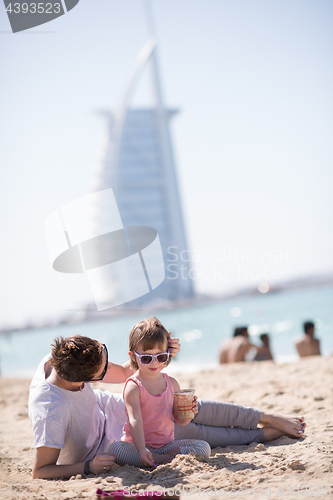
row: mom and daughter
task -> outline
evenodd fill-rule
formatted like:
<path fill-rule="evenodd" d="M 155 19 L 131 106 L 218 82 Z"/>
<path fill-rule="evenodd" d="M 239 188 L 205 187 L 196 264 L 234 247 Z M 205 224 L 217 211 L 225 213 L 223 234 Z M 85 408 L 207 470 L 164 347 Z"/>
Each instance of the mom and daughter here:
<path fill-rule="evenodd" d="M 175 455 L 193 453 L 209 458 L 211 447 L 246 444 L 273 440 L 285 435 L 300 437 L 304 434 L 305 424 L 303 417 L 288 417 L 262 412 L 255 409 L 233 404 L 211 401 L 198 401 L 195 396 L 192 403 L 193 420 L 180 420 L 173 392 L 179 390 L 178 381 L 161 372 L 180 348 L 178 339 L 170 339 L 168 332 L 156 317 L 152 317 L 134 325 L 130 333 L 129 350 L 131 361 L 120 365 L 109 362 L 107 349 L 105 345 L 87 337 L 77 336 L 55 339 L 51 353 L 42 360 L 31 383 L 29 402 L 29 413 L 33 428 L 36 451 L 33 466 L 33 478 L 47 478 L 70 477 L 77 474 L 98 474 L 109 471 L 114 463 L 153 467 L 157 464 L 169 462 Z M 92 388 L 91 382 L 102 381 L 109 383 L 125 383 L 124 396 Z"/>

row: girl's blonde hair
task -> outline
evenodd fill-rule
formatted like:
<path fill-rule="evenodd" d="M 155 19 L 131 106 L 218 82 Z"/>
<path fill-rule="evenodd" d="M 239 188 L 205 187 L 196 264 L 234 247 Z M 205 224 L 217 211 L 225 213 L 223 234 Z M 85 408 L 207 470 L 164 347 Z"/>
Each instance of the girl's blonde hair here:
<path fill-rule="evenodd" d="M 164 349 L 165 341 L 169 339 L 169 333 L 157 318 L 153 316 L 134 325 L 131 330 L 129 337 L 129 350 L 133 352 L 137 350 L 138 345 L 141 344 L 144 351 L 155 348 L 156 345 L 162 349 Z M 138 365 L 136 360 L 131 359 L 131 368 L 138 370 Z M 166 366 L 171 362 L 171 356 L 166 363 Z"/>

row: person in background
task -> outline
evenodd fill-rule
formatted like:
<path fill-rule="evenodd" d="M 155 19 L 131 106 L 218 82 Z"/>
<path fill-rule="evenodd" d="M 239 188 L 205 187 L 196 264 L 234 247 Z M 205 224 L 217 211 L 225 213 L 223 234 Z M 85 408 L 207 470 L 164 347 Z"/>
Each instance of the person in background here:
<path fill-rule="evenodd" d="M 249 342 L 248 327 L 244 326 L 235 328 L 233 338 L 226 340 L 222 346 L 220 353 L 220 364 L 245 361 L 245 357 L 249 350 L 253 348 L 256 349 L 257 353 L 261 353 L 264 349 Z"/>
<path fill-rule="evenodd" d="M 260 346 L 260 352 L 259 350 L 254 358 L 254 361 L 260 361 L 273 360 L 273 357 L 270 348 L 270 341 L 268 333 L 264 333 L 260 335 L 260 339 L 262 342 L 262 346 Z"/>
<path fill-rule="evenodd" d="M 311 321 L 307 321 L 303 323 L 304 335 L 301 337 L 295 340 L 295 345 L 298 353 L 301 358 L 314 355 L 320 355 L 320 340 L 315 338 L 315 324 Z"/>

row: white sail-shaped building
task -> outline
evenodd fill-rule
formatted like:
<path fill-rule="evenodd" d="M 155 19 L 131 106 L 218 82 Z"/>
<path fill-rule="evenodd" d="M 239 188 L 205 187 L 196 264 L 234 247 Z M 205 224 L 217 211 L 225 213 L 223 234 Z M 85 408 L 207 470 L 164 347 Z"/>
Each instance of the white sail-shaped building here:
<path fill-rule="evenodd" d="M 147 41 L 139 55 L 121 106 L 117 111 L 104 113 L 107 119 L 107 134 L 101 157 L 98 163 L 94 181 L 94 190 L 99 191 L 112 188 L 118 207 L 123 226 L 149 226 L 157 231 L 162 249 L 165 268 L 165 278 L 159 286 L 129 304 L 135 307 L 148 302 L 179 301 L 193 298 L 193 286 L 189 274 L 189 254 L 186 240 L 171 139 L 168 124 L 177 110 L 164 108 L 159 75 L 155 39 L 151 38 Z M 131 102 L 139 80 L 148 63 L 150 62 L 154 104 L 149 107 L 139 108 L 131 107 Z M 116 296 L 122 285 L 119 281 L 119 277 L 108 274 L 102 286 Z M 103 221 L 107 215 L 103 205 L 99 203 L 94 212 L 94 224 L 100 226 L 99 232 L 103 234 Z"/>

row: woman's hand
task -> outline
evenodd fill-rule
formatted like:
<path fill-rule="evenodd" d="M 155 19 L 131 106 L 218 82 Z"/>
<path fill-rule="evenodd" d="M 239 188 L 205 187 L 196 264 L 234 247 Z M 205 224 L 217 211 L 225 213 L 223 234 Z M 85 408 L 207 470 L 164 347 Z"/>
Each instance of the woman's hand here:
<path fill-rule="evenodd" d="M 114 464 L 115 463 L 116 455 L 106 454 L 104 455 L 98 455 L 89 463 L 90 472 L 94 474 L 98 474 L 109 471 Z"/>
<path fill-rule="evenodd" d="M 177 338 L 171 338 L 171 332 L 169 332 L 168 349 L 169 352 L 171 357 L 177 356 L 175 355 L 180 352 L 180 346 L 179 339 Z"/>
<path fill-rule="evenodd" d="M 198 405 L 197 396 L 194 396 L 192 404 L 192 410 L 194 414 L 197 414 L 198 412 Z"/>

